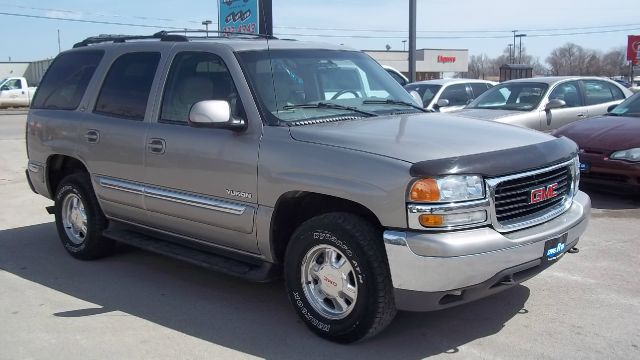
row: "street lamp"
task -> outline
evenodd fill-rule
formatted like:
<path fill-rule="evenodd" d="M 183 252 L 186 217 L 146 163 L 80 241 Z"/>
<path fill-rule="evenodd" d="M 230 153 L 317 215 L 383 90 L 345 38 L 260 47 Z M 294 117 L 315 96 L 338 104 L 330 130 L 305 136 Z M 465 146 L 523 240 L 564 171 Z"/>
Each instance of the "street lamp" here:
<path fill-rule="evenodd" d="M 515 63 L 515 57 L 516 41 L 516 34 L 518 30 L 512 30 L 513 34 L 514 34 L 513 41 L 513 63 Z"/>
<path fill-rule="evenodd" d="M 509 63 L 513 63 L 512 58 L 512 46 L 513 46 L 512 44 L 508 44 L 509 50 Z"/>
<path fill-rule="evenodd" d="M 406 51 L 406 44 L 407 40 L 402 40 L 403 46 L 403 51 Z"/>
<path fill-rule="evenodd" d="M 522 61 L 522 38 L 527 36 L 527 34 L 519 34 L 515 36 L 519 38 L 519 61 L 518 61 L 521 65 Z"/>
<path fill-rule="evenodd" d="M 206 36 L 208 39 L 208 28 L 210 24 L 211 26 L 212 22 L 211 20 L 204 20 L 206 21 L 202 21 L 202 25 L 206 26 L 205 27 L 206 32 Z"/>

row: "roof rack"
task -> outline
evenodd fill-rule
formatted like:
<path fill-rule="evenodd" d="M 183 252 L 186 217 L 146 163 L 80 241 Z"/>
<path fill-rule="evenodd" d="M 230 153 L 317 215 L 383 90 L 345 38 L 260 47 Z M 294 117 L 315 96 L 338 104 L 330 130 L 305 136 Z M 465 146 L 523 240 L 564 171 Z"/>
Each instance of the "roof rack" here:
<path fill-rule="evenodd" d="M 178 42 L 186 42 L 192 39 L 215 39 L 235 37 L 245 37 L 271 39 L 278 39 L 272 35 L 236 32 L 209 30 L 186 30 L 180 31 L 176 30 L 174 31 L 161 31 L 151 35 L 101 35 L 87 38 L 84 40 L 73 45 L 73 48 L 85 47 L 89 45 L 107 42 L 122 43 L 132 40 L 154 40 Z M 205 34 L 205 36 L 185 36 L 188 34 Z M 214 37 L 208 36 L 209 33 L 217 34 Z"/>

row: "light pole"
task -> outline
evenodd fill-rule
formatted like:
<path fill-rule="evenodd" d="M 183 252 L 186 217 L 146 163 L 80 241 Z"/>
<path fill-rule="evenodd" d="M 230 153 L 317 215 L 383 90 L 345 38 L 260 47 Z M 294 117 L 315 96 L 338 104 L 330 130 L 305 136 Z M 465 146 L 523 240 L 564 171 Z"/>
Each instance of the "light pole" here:
<path fill-rule="evenodd" d="M 512 44 L 508 44 L 509 50 L 509 63 L 513 63 L 512 58 L 512 46 L 513 46 Z"/>
<path fill-rule="evenodd" d="M 402 40 L 403 46 L 403 51 L 406 51 L 406 44 L 407 40 Z"/>
<path fill-rule="evenodd" d="M 512 30 L 513 34 L 514 34 L 513 41 L 513 62 L 515 62 L 515 57 L 516 41 L 516 34 L 518 30 Z"/>
<path fill-rule="evenodd" d="M 412 83 L 416 81 L 416 22 L 417 0 L 409 0 L 409 52 L 408 56 L 409 60 L 409 79 Z"/>
<path fill-rule="evenodd" d="M 515 36 L 519 38 L 519 59 L 518 63 L 521 64 L 522 62 L 522 38 L 527 36 L 527 34 L 519 34 Z"/>
<path fill-rule="evenodd" d="M 208 28 L 210 24 L 211 26 L 212 22 L 211 20 L 204 20 L 206 21 L 202 21 L 202 25 L 206 26 L 205 27 L 206 32 L 206 36 L 208 39 Z"/>

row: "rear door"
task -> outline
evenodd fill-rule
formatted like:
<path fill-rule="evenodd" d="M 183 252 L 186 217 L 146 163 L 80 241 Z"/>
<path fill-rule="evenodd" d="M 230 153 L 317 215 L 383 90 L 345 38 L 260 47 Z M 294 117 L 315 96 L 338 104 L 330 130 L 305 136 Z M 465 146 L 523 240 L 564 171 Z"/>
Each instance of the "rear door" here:
<path fill-rule="evenodd" d="M 617 86 L 606 81 L 592 79 L 586 80 L 586 79 L 582 81 L 584 91 L 588 117 L 598 116 L 607 113 L 607 109 L 612 105 L 617 104 L 624 100 L 625 98 L 624 94 Z"/>
<path fill-rule="evenodd" d="M 587 108 L 585 107 L 579 80 L 559 83 L 549 92 L 548 100 L 557 99 L 565 101 L 566 106 L 562 108 L 549 110 L 547 111 L 543 110 L 540 112 L 541 116 L 541 129 L 544 131 L 550 131 L 558 128 L 564 125 L 587 117 Z M 542 101 L 542 106 L 546 105 L 547 102 Z"/>
<path fill-rule="evenodd" d="M 90 86 L 94 93 L 89 103 L 83 105 L 86 115 L 80 125 L 78 155 L 87 165 L 91 173 L 96 193 L 107 216 L 123 220 L 137 223 L 144 219 L 143 192 L 144 171 L 143 166 L 147 125 L 145 121 L 152 85 L 162 57 L 161 52 L 155 47 L 139 43 L 136 52 L 115 51 L 105 58 L 98 73 L 103 75 Z"/>
<path fill-rule="evenodd" d="M 144 199 L 151 227 L 186 236 L 193 239 L 251 252 L 257 252 L 257 243 L 254 231 L 254 216 L 257 209 L 257 170 L 259 142 L 262 134 L 262 122 L 249 119 L 247 129 L 239 131 L 217 128 L 191 127 L 188 122 L 189 111 L 193 104 L 205 100 L 224 100 L 230 103 L 233 116 L 248 119 L 242 101 L 252 102 L 251 96 L 241 99 L 239 88 L 243 89 L 245 96 L 250 93 L 233 53 L 225 48 L 218 51 L 210 44 L 191 44 L 187 47 L 177 44 L 171 55 L 171 65 L 158 98 L 153 121 L 150 125 L 146 141 L 146 190 Z"/>

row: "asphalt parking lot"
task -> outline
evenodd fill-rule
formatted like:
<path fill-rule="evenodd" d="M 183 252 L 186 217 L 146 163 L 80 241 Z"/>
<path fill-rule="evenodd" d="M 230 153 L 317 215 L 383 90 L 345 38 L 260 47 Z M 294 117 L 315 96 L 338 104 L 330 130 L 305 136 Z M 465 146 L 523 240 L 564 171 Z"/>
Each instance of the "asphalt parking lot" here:
<path fill-rule="evenodd" d="M 174 260 L 131 248 L 121 247 L 115 255 L 99 261 L 81 262 L 67 255 L 57 237 L 52 217 L 43 209 L 51 202 L 30 192 L 24 176 L 26 157 L 24 138 L 24 112 L 3 111 L 0 115 L 0 283 L 0 359 L 191 359 L 214 358 L 323 359 L 327 358 L 398 359 L 440 358 L 533 359 L 640 359 L 640 279 L 638 273 L 640 261 L 640 197 L 605 193 L 589 189 L 594 208 L 591 225 L 579 244 L 580 254 L 567 254 L 564 259 L 537 277 L 511 290 L 477 302 L 434 313 L 400 313 L 390 327 L 379 336 L 366 342 L 345 346 L 323 341 L 309 332 L 291 309 L 281 282 L 257 285 L 214 273 Z"/>

